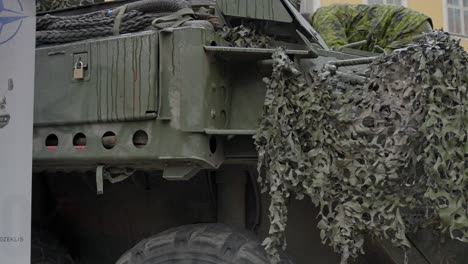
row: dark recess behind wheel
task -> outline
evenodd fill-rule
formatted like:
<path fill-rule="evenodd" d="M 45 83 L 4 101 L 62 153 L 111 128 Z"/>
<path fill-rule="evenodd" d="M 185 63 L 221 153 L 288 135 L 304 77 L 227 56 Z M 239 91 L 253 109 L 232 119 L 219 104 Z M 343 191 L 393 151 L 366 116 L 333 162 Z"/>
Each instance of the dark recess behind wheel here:
<path fill-rule="evenodd" d="M 68 245 L 73 256 L 78 259 L 80 264 L 110 264 L 117 260 L 123 252 L 134 246 L 140 240 L 170 228 L 188 224 L 216 222 L 216 216 L 206 183 L 206 178 L 200 175 L 187 182 L 169 182 L 156 175 L 147 176 L 139 175 L 132 180 L 116 184 L 105 184 L 106 195 L 96 197 L 92 175 L 85 176 L 68 174 L 54 174 L 52 175 L 36 175 L 35 192 L 44 192 L 46 187 L 41 181 L 47 181 L 52 195 L 56 197 L 57 211 L 56 218 L 48 226 L 54 226 L 55 230 Z M 317 222 L 315 213 L 310 202 L 306 200 L 301 201 L 291 200 L 290 211 L 290 220 L 287 233 L 288 237 L 288 253 L 297 264 L 308 264 L 312 258 L 315 264 L 339 263 L 339 255 L 332 252 L 331 248 L 322 244 L 316 226 Z M 262 213 L 263 217 L 261 224 L 257 230 L 262 240 L 267 233 L 269 226 L 267 218 L 267 213 L 269 202 L 267 195 L 263 195 Z M 50 215 L 41 215 L 41 209 L 33 212 L 36 224 L 46 221 Z M 247 216 L 247 223 L 251 225 L 254 216 L 251 211 Z M 53 204 L 52 200 L 44 200 L 47 205 Z M 49 212 L 54 212 L 54 208 L 49 208 Z M 368 263 L 361 259 L 358 263 Z M 39 200 L 39 193 L 35 197 Z"/>

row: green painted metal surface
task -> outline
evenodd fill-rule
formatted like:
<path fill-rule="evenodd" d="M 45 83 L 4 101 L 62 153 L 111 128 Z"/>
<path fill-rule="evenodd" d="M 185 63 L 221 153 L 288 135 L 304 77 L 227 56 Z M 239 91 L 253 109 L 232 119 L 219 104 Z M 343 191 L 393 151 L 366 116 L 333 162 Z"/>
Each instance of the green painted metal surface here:
<path fill-rule="evenodd" d="M 248 144 L 252 144 L 251 135 L 256 128 L 261 114 L 266 90 L 262 78 L 271 74 L 271 63 L 269 59 L 274 49 L 233 48 L 212 29 L 199 27 L 195 25 L 148 31 L 38 48 L 36 52 L 36 82 L 34 148 L 34 163 L 36 170 L 88 170 L 95 171 L 100 164 L 109 167 L 129 167 L 141 170 L 165 169 L 171 167 L 217 168 L 233 157 L 237 160 L 256 160 L 250 150 L 252 146 L 245 147 L 231 144 L 232 136 L 247 139 Z M 294 21 L 279 0 L 235 1 L 221 1 L 217 4 L 228 15 L 278 21 Z M 341 53 L 329 53 L 320 49 L 319 58 L 303 44 L 295 43 L 288 54 L 296 57 L 304 69 L 317 68 L 330 60 L 354 57 Z M 75 65 L 80 60 L 84 65 L 83 78 L 74 78 Z M 142 133 L 148 136 L 143 146 L 135 138 Z M 297 27 L 292 23 L 280 30 Z M 105 138 L 111 132 L 113 136 Z"/>
<path fill-rule="evenodd" d="M 226 163 L 254 163 L 257 154 L 252 143 L 251 136 L 257 127 L 264 103 L 266 87 L 261 78 L 271 75 L 270 49 L 236 49 L 231 47 L 212 30 L 193 26 L 185 26 L 180 28 L 148 31 L 132 34 L 40 48 L 36 50 L 36 71 L 34 149 L 34 165 L 36 171 L 95 171 L 98 166 L 113 167 L 129 167 L 147 171 L 168 169 L 165 173 L 168 178 L 177 178 L 184 173 L 189 176 L 198 169 L 214 169 Z M 288 22 L 293 21 L 279 0 L 219 0 L 219 6 L 225 15 Z M 318 49 L 319 58 L 308 58 L 310 53 L 306 45 L 294 43 L 295 49 L 289 54 L 296 57 L 301 68 L 306 72 L 312 69 L 319 69 L 330 61 L 356 58 L 374 54 L 362 54 L 351 51 L 341 52 Z M 413 241 L 427 258 L 438 259 L 431 247 L 436 242 L 419 235 Z M 87 66 L 82 80 L 73 79 L 74 64 L 80 59 Z M 114 133 L 115 146 L 106 149 L 101 139 L 108 132 Z M 145 145 L 135 144 L 135 136 L 142 131 L 149 137 Z M 82 132 L 87 144 L 78 146 L 74 145 L 75 137 Z M 56 136 L 58 143 L 47 146 L 47 139 L 52 135 Z M 466 258 L 464 251 L 457 251 L 456 258 L 462 260 Z"/>
<path fill-rule="evenodd" d="M 145 170 L 158 169 L 174 166 L 193 166 L 203 168 L 217 168 L 222 160 L 222 145 L 204 132 L 204 128 L 226 128 L 226 87 L 224 81 L 222 65 L 205 54 L 203 46 L 219 39 L 214 32 L 202 28 L 190 27 L 167 32 L 152 31 L 129 35 L 42 48 L 37 49 L 34 145 L 34 160 L 36 169 L 57 170 L 94 170 L 99 163 L 107 166 L 134 167 Z M 83 80 L 73 80 L 73 59 L 77 54 L 86 54 L 88 67 Z M 133 143 L 136 131 L 144 131 L 148 136 L 148 144 L 138 147 Z M 115 147 L 108 149 L 102 145 L 102 137 L 107 132 L 115 133 Z M 86 145 L 78 147 L 73 145 L 74 138 L 79 132 L 86 136 Z M 47 138 L 54 134 L 58 140 L 57 146 L 47 146 Z"/>
<path fill-rule="evenodd" d="M 293 21 L 280 1 L 281 0 L 258 0 L 254 1 L 248 0 L 219 0 L 218 5 L 223 13 L 225 15 L 229 16 L 250 18 L 266 20 L 271 20 L 285 22 L 289 22 Z"/>
<path fill-rule="evenodd" d="M 212 58 L 205 53 L 203 46 L 213 43 L 223 44 L 223 40 L 219 38 L 215 32 L 198 28 L 179 28 L 160 32 L 160 74 L 161 102 L 159 118 L 165 120 L 169 120 L 173 127 L 188 132 L 204 132 L 204 128 L 224 128 L 226 123 L 228 95 L 227 78 L 229 73 L 225 64 Z"/>
<path fill-rule="evenodd" d="M 170 167 L 216 168 L 226 161 L 225 152 L 239 160 L 256 159 L 250 152 L 244 157 L 224 148 L 227 135 L 212 133 L 208 131 L 254 131 L 258 123 L 263 105 L 265 89 L 262 79 L 271 69 L 267 59 L 272 49 L 247 49 L 239 54 L 226 54 L 233 50 L 216 32 L 205 28 L 190 26 L 156 31 L 151 31 L 74 43 L 38 48 L 36 52 L 36 87 L 34 143 L 34 163 L 36 170 L 89 170 L 94 171 L 99 164 L 108 167 L 129 167 L 141 170 L 164 169 Z M 313 63 L 312 54 L 305 48 L 290 51 L 291 55 Z M 74 65 L 80 59 L 86 67 L 83 79 L 73 79 Z M 149 136 L 146 145 L 141 146 L 133 141 L 138 131 L 142 131 Z M 74 145 L 78 134 L 84 135 L 84 144 Z M 102 143 L 104 135 L 111 132 L 115 137 L 106 138 L 106 144 Z M 250 133 L 239 135 L 248 138 L 251 145 Z M 55 139 L 51 146 L 48 140 L 51 136 Z M 209 47 L 219 47 L 213 51 Z M 109 142 L 116 146 L 108 147 Z"/>
<path fill-rule="evenodd" d="M 153 119 L 158 105 L 158 67 L 157 63 L 158 53 L 158 43 L 157 32 L 145 32 L 129 36 L 115 37 L 93 41 L 88 41 L 37 49 L 36 54 L 36 86 L 35 109 L 35 125 L 51 125 L 58 124 L 111 122 L 149 119 Z M 73 78 L 74 65 L 81 60 L 86 67 L 83 80 L 77 80 Z"/>

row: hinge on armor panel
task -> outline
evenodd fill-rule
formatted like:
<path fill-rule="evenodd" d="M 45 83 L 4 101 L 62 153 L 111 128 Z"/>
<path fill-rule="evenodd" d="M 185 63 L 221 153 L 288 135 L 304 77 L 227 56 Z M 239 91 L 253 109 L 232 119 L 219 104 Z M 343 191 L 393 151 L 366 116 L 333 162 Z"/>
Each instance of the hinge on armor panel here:
<path fill-rule="evenodd" d="M 103 191 L 104 185 L 104 179 L 108 180 L 111 183 L 117 183 L 125 180 L 134 174 L 136 170 L 133 168 L 119 168 L 115 167 L 107 168 L 107 169 L 102 165 L 97 166 L 96 175 L 97 194 L 102 196 L 104 189 Z"/>

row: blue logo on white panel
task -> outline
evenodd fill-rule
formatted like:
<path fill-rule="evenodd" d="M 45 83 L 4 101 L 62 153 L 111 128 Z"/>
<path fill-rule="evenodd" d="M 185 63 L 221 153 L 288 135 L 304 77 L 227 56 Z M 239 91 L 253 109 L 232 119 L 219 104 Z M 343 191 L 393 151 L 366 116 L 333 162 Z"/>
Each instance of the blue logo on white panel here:
<path fill-rule="evenodd" d="M 0 45 L 4 44 L 14 38 L 19 31 L 22 25 L 23 21 L 27 16 L 23 15 L 23 7 L 20 0 L 0 0 Z"/>

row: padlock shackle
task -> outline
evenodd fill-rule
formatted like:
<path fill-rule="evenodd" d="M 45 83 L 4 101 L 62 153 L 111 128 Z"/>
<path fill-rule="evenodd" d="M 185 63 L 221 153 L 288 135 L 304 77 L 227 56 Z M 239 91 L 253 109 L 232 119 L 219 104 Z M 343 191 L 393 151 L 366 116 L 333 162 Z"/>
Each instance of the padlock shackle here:
<path fill-rule="evenodd" d="M 80 60 L 76 62 L 74 66 L 74 69 L 83 69 L 84 65 L 82 61 Z"/>

